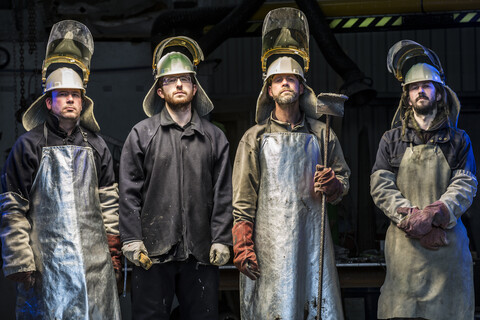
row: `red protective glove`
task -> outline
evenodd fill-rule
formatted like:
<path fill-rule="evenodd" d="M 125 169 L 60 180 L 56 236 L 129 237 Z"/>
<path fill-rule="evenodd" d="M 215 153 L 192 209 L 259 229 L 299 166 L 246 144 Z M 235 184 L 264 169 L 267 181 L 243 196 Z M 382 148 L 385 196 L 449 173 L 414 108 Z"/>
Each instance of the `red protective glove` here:
<path fill-rule="evenodd" d="M 257 258 L 254 250 L 253 233 L 253 223 L 248 221 L 240 221 L 234 225 L 232 230 L 233 240 L 233 245 L 234 257 L 233 262 L 236 267 L 244 274 L 252 280 L 256 280 L 260 276 L 260 272 L 258 267 Z"/>
<path fill-rule="evenodd" d="M 448 224 L 450 220 L 450 215 L 448 209 L 444 203 L 440 201 L 437 201 L 427 206 L 423 209 L 424 214 L 425 214 L 429 216 L 433 216 L 432 222 L 433 226 L 439 227 L 445 229 Z"/>
<path fill-rule="evenodd" d="M 330 168 L 325 167 L 317 164 L 316 167 L 316 171 L 314 177 L 314 191 L 317 193 L 325 193 L 327 202 L 334 202 L 337 198 L 341 196 L 343 192 L 343 186 L 340 181 L 336 177 L 335 172 Z"/>
<path fill-rule="evenodd" d="M 431 231 L 432 227 L 431 222 L 427 216 L 422 215 L 422 211 L 417 207 L 410 208 L 408 207 L 397 207 L 397 213 L 406 215 L 399 223 L 397 226 L 404 231 L 405 231 L 407 236 L 411 238 L 419 239 Z"/>
<path fill-rule="evenodd" d="M 115 274 L 116 281 L 118 293 L 122 293 L 123 287 L 123 281 L 122 266 L 121 259 L 122 255 L 121 246 L 120 235 L 107 234 L 108 246 L 110 251 L 112 263 Z"/>
<path fill-rule="evenodd" d="M 16 282 L 23 283 L 25 290 L 29 290 L 34 285 L 35 281 L 34 273 L 33 271 L 30 271 L 26 272 L 20 272 L 8 275 L 6 278 Z"/>
<path fill-rule="evenodd" d="M 397 225 L 400 229 L 404 230 L 409 237 L 419 239 L 431 231 L 433 226 L 444 228 L 447 226 L 450 218 L 447 207 L 440 201 L 437 201 L 427 206 L 423 210 L 419 210 L 418 207 L 410 208 L 401 207 L 397 209 L 397 213 L 408 215 Z"/>
<path fill-rule="evenodd" d="M 449 244 L 449 240 L 447 238 L 446 231 L 441 228 L 437 227 L 433 227 L 432 230 L 420 239 L 420 244 L 427 249 L 432 250 L 437 250 L 441 247 L 443 246 L 447 246 Z"/>

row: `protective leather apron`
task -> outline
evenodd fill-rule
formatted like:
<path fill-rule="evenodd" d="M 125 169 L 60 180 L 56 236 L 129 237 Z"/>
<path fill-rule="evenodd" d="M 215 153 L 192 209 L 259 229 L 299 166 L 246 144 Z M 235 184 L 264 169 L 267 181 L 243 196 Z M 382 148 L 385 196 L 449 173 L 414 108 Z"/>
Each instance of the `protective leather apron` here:
<path fill-rule="evenodd" d="M 31 242 L 36 265 L 35 284 L 33 288 L 27 291 L 23 290 L 23 286 L 18 286 L 17 305 L 17 319 L 121 319 L 119 303 L 114 273 L 111 261 L 97 190 L 97 178 L 93 154 L 91 148 L 71 145 L 47 147 L 42 148 L 42 159 L 30 193 L 30 206 L 29 217 L 32 223 Z M 44 133 L 47 139 L 46 126 Z"/>
<path fill-rule="evenodd" d="M 261 140 L 259 160 L 261 169 L 261 178 L 254 233 L 254 243 L 261 275 L 255 282 L 241 274 L 240 283 L 241 315 L 243 320 L 298 319 L 316 319 L 317 311 L 321 219 L 321 197 L 314 195 L 313 180 L 316 164 L 322 164 L 322 159 L 317 138 L 309 133 L 266 133 Z M 343 320 L 340 290 L 335 262 L 333 246 L 327 219 L 325 231 L 322 319 Z"/>
<path fill-rule="evenodd" d="M 463 222 L 459 218 L 455 227 L 446 231 L 450 244 L 436 251 L 427 249 L 421 246 L 419 240 L 406 238 L 404 232 L 392 223 L 387 230 L 385 248 L 385 255 L 387 266 L 387 273 L 384 285 L 382 286 L 378 306 L 378 317 L 382 319 L 400 317 L 446 320 L 471 320 L 474 316 L 474 304 L 472 258 L 468 247 L 469 241 Z M 411 145 L 406 151 L 400 165 L 397 180 L 397 186 L 404 196 L 420 209 L 438 200 L 447 189 L 451 176 L 451 170 L 440 148 L 436 145 Z"/>

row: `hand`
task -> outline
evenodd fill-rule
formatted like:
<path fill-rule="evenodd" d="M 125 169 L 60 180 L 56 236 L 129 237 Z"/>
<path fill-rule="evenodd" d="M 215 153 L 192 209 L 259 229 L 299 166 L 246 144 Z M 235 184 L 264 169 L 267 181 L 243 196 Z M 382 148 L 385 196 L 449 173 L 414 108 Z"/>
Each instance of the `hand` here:
<path fill-rule="evenodd" d="M 123 278 L 121 260 L 122 255 L 121 246 L 120 235 L 107 234 L 107 239 L 111 257 L 113 269 L 114 269 L 117 287 L 118 293 L 121 294 L 123 290 Z"/>
<path fill-rule="evenodd" d="M 256 280 L 260 275 L 260 271 L 258 266 L 257 259 L 254 249 L 253 236 L 253 223 L 249 221 L 240 221 L 235 224 L 232 230 L 233 238 L 233 245 L 234 257 L 233 261 L 235 266 L 244 274 L 252 280 Z"/>
<path fill-rule="evenodd" d="M 148 253 L 144 244 L 142 240 L 133 240 L 127 242 L 123 244 L 122 249 L 123 254 L 126 258 L 137 266 L 141 266 L 147 270 L 151 267 L 152 263 L 149 257 L 148 258 Z"/>
<path fill-rule="evenodd" d="M 448 224 L 450 217 L 449 211 L 443 202 L 437 201 L 427 206 L 423 210 L 419 210 L 418 207 L 411 208 L 401 207 L 397 209 L 397 213 L 402 214 L 406 214 L 406 217 L 399 222 L 398 227 L 406 232 L 408 237 L 419 239 L 431 231 L 434 226 L 445 228 Z"/>
<path fill-rule="evenodd" d="M 449 244 L 449 240 L 447 238 L 446 231 L 441 228 L 437 227 L 433 227 L 432 230 L 420 239 L 420 244 L 427 249 L 432 250 L 437 250 L 441 247 L 443 246 L 447 246 Z"/>
<path fill-rule="evenodd" d="M 405 207 L 400 207 L 397 209 L 397 213 L 405 215 L 405 217 L 399 222 L 397 226 L 404 231 L 405 231 L 407 236 L 411 238 L 419 239 L 431 231 L 432 227 L 431 221 L 428 216 L 423 215 L 421 210 L 417 207 L 411 207 L 413 208 Z"/>
<path fill-rule="evenodd" d="M 28 290 L 34 286 L 35 281 L 34 272 L 32 271 L 28 271 L 26 272 L 20 272 L 11 274 L 7 276 L 6 277 L 6 278 L 16 282 L 22 283 L 26 289 L 24 290 Z"/>
<path fill-rule="evenodd" d="M 440 201 L 437 201 L 427 206 L 423 209 L 423 211 L 426 215 L 431 216 L 433 217 L 432 221 L 432 225 L 445 229 L 448 224 L 450 220 L 450 214 L 448 209 L 444 203 Z"/>
<path fill-rule="evenodd" d="M 210 249 L 210 263 L 216 266 L 221 266 L 227 263 L 230 258 L 230 252 L 229 247 L 223 244 L 219 243 L 213 243 Z"/>
<path fill-rule="evenodd" d="M 327 202 L 334 202 L 337 198 L 341 196 L 343 192 L 343 187 L 340 181 L 336 177 L 335 172 L 330 168 L 325 167 L 317 164 L 316 167 L 316 171 L 314 175 L 314 191 L 317 193 L 325 193 Z"/>

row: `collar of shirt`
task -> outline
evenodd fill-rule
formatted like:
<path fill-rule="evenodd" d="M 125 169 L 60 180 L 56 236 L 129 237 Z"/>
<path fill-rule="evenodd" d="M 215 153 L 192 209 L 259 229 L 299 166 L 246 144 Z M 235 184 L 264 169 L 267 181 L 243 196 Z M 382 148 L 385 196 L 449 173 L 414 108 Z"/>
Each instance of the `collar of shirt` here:
<path fill-rule="evenodd" d="M 202 123 L 200 118 L 197 113 L 195 109 L 192 109 L 192 116 L 190 122 L 185 125 L 184 127 L 180 127 L 172 118 L 169 113 L 167 109 L 164 107 L 160 113 L 160 125 L 163 126 L 173 126 L 185 131 L 189 129 L 194 130 L 203 135 L 204 135 L 204 131 Z"/>
<path fill-rule="evenodd" d="M 291 123 L 281 121 L 276 119 L 274 115 L 274 111 L 272 111 L 270 115 L 270 120 L 275 123 L 285 128 L 286 130 L 291 131 L 297 131 L 302 128 L 305 127 L 305 115 L 302 111 L 301 113 L 301 116 L 299 122 L 295 123 L 292 129 L 291 124 Z"/>
<path fill-rule="evenodd" d="M 48 129 L 58 136 L 62 138 L 63 139 L 67 138 L 68 136 L 67 132 L 65 131 L 60 127 L 59 126 L 59 122 L 58 118 L 51 113 L 50 112 L 46 121 Z M 77 125 L 73 130 L 70 136 L 74 137 L 79 129 Z"/>

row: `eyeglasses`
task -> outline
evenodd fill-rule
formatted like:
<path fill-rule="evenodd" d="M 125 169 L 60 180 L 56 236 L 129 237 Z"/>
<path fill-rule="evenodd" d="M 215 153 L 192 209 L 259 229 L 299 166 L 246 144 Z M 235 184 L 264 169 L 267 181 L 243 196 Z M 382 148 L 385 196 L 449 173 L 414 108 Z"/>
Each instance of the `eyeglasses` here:
<path fill-rule="evenodd" d="M 190 83 L 192 82 L 192 78 L 190 76 L 186 75 L 181 75 L 183 76 L 169 77 L 164 77 L 163 80 L 163 85 L 171 85 L 177 83 L 178 80 L 180 80 L 180 82 L 186 84 L 186 83 Z"/>

